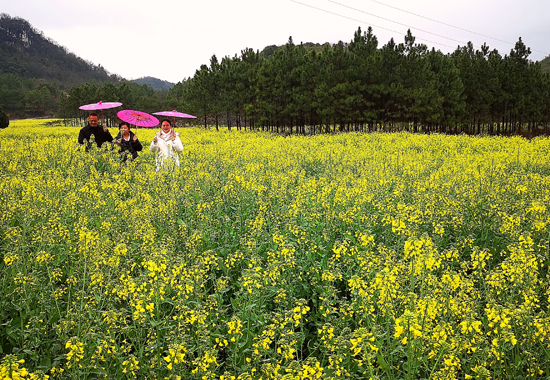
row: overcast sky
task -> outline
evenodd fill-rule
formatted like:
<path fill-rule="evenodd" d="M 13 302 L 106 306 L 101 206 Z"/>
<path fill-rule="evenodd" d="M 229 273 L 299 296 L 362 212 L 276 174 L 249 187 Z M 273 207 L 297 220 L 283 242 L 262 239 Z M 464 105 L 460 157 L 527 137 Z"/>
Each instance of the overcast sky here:
<path fill-rule="evenodd" d="M 550 0 L 544 0 L 333 0 L 207 0 L 187 1 L 165 0 L 95 0 L 86 2 L 73 0 L 0 0 L 0 12 L 25 19 L 45 35 L 75 54 L 127 79 L 151 76 L 175 83 L 192 76 L 202 63 L 208 65 L 212 54 L 220 58 L 237 55 L 245 48 L 260 50 L 269 45 L 284 45 L 291 35 L 296 44 L 303 42 L 326 43 L 349 42 L 359 26 L 364 30 L 371 25 L 381 47 L 393 37 L 396 42 L 401 42 L 409 27 L 418 41 L 446 53 L 471 41 L 477 48 L 484 43 L 504 54 L 508 54 L 520 37 L 532 51 L 530 58 L 536 62 L 550 55 Z"/>

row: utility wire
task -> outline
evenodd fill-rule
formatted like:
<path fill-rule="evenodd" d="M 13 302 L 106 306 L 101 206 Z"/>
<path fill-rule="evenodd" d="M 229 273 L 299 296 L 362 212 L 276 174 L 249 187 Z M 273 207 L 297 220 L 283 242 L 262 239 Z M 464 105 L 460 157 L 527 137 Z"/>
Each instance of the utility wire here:
<path fill-rule="evenodd" d="M 354 21 L 372 26 L 381 29 L 400 34 L 403 33 L 394 30 L 374 25 L 364 21 L 356 19 L 346 16 L 330 11 L 320 8 L 307 4 L 300 2 L 296 0 L 291 0 L 292 2 L 311 8 L 340 17 L 348 19 Z M 421 38 L 416 38 L 419 40 L 425 41 L 430 43 L 455 49 L 456 47 L 425 39 Z"/>
<path fill-rule="evenodd" d="M 465 45 L 467 44 L 463 41 L 458 40 L 441 35 L 418 28 L 412 27 L 408 25 L 395 21 L 376 15 L 356 8 L 331 0 L 327 0 L 330 2 L 352 10 L 356 11 L 375 17 L 400 25 L 415 29 L 419 31 L 443 38 L 460 43 Z"/>
<path fill-rule="evenodd" d="M 510 42 L 499 39 L 456 26 L 434 19 L 412 12 L 390 5 L 384 3 L 380 1 L 374 0 L 370 0 L 376 3 L 398 10 L 402 12 L 408 13 L 421 18 L 441 24 L 450 27 L 460 30 L 487 38 L 507 44 L 515 47 L 515 43 Z M 364 11 L 348 6 L 332 0 L 328 0 L 328 1 L 339 5 L 345 7 L 364 13 L 377 17 L 384 19 L 379 16 L 373 15 Z M 424 32 L 431 34 L 444 38 L 455 41 L 454 39 L 443 36 L 429 32 L 425 31 Z M 534 49 L 532 51 L 550 55 L 550 53 Z M 387 19 L 386 20 L 391 22 L 400 23 Z"/>
<path fill-rule="evenodd" d="M 512 45 L 514 45 L 513 43 L 495 38 L 466 29 L 449 24 L 415 13 L 384 3 L 380 1 L 374 0 L 370 0 L 374 2 L 385 6 L 391 8 L 398 10 L 402 12 L 408 13 L 418 17 L 422 18 L 447 26 L 464 31 L 484 37 L 489 38 L 494 40 Z M 332 2 L 334 1 L 328 0 Z"/>

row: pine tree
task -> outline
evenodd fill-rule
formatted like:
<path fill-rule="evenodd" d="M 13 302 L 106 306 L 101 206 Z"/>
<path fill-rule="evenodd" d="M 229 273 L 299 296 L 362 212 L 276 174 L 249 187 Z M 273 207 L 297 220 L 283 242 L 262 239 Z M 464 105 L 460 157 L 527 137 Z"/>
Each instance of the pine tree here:
<path fill-rule="evenodd" d="M 4 111 L 2 107 L 0 107 L 0 129 L 3 129 L 8 127 L 9 125 L 9 119 L 7 115 Z"/>

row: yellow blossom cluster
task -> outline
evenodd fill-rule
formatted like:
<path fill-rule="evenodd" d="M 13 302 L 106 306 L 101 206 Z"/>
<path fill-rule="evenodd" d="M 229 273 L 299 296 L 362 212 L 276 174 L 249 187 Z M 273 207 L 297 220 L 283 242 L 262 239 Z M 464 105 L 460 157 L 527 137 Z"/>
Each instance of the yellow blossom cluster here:
<path fill-rule="evenodd" d="M 124 164 L 109 147 L 85 152 L 75 143 L 79 128 L 48 125 L 43 121 L 15 121 L 0 133 L 0 340 L 0 379 L 136 378 L 141 379 L 368 379 L 429 378 L 436 379 L 547 378 L 550 346 L 550 206 L 550 138 L 535 139 L 374 133 L 287 137 L 240 130 L 218 132 L 201 128 L 178 128 L 185 148 L 180 155 L 180 166 L 156 173 L 154 154 L 144 150 L 136 161 Z M 141 142 L 151 141 L 155 130 L 137 129 Z"/>

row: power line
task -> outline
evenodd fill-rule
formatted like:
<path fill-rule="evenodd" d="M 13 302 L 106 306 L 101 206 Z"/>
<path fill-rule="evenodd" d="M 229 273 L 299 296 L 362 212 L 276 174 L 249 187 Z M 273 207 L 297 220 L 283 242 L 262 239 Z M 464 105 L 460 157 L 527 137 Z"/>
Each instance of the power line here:
<path fill-rule="evenodd" d="M 514 46 L 516 45 L 513 43 L 496 38 L 479 33 L 463 28 L 456 26 L 434 19 L 412 12 L 390 5 L 384 3 L 380 1 L 374 0 L 370 0 L 376 3 L 398 10 L 402 12 L 408 13 L 421 18 L 441 24 L 450 27 L 460 30 L 487 38 L 504 43 L 509 45 Z M 387 20 L 388 21 L 403 25 L 405 25 L 376 15 L 374 15 L 366 12 L 337 2 L 332 0 L 328 0 L 328 1 L 339 5 L 345 7 L 364 13 Z M 438 36 L 444 38 L 455 41 L 457 40 L 429 32 L 425 31 L 424 32 Z M 541 53 L 549 55 L 550 53 L 534 49 L 532 51 Z"/>
<path fill-rule="evenodd" d="M 418 14 L 409 11 L 393 6 L 386 4 L 380 1 L 374 0 L 370 0 L 374 2 L 385 6 L 391 8 L 407 13 L 411 14 L 415 16 L 429 20 L 437 23 L 457 29 L 464 31 L 484 37 L 508 44 L 513 45 L 513 43 L 495 38 L 482 34 L 466 29 L 449 24 Z"/>
<path fill-rule="evenodd" d="M 294 0 L 291 1 L 304 6 L 321 11 L 327 13 L 340 17 L 354 21 L 374 27 L 385 30 L 395 33 L 401 34 L 402 33 L 394 30 L 383 27 L 377 26 L 367 22 L 346 16 L 330 11 L 320 8 Z M 416 38 L 419 40 L 442 46 L 448 47 L 453 49 L 457 48 L 452 46 L 433 41 L 421 38 Z"/>
<path fill-rule="evenodd" d="M 415 29 L 419 31 L 443 38 L 453 41 L 458 42 L 462 44 L 466 44 L 465 42 L 451 38 L 438 34 L 431 32 L 418 28 L 412 27 L 408 25 L 395 21 L 376 15 L 356 8 L 331 0 L 327 0 L 330 2 L 362 13 L 382 19 L 391 22 L 404 26 Z"/>

